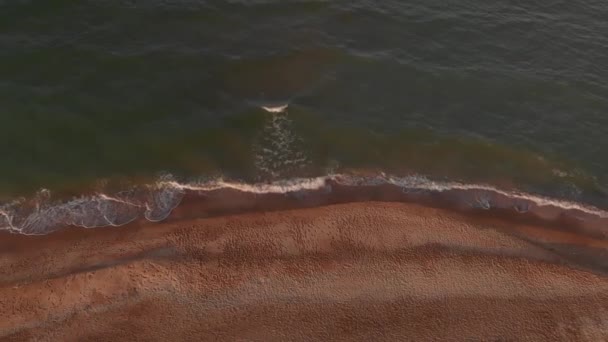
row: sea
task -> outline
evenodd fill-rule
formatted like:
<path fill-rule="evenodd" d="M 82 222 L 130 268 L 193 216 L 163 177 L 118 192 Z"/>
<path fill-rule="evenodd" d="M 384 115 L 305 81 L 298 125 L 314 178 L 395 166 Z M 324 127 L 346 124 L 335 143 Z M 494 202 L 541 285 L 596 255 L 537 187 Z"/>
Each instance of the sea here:
<path fill-rule="evenodd" d="M 517 213 L 536 207 L 575 208 L 604 217 L 608 206 L 608 2 L 593 0 L 534 0 L 522 1 L 470 0 L 223 0 L 0 0 L 0 229 L 23 234 L 45 234 L 67 225 L 86 227 L 120 226 L 135 220 L 163 221 L 190 191 L 204 197 L 214 190 L 231 189 L 252 194 L 302 194 L 309 190 L 332 192 L 331 184 L 366 187 L 390 183 L 408 193 L 476 191 L 460 199 L 464 205 L 486 210 L 496 206 L 513 206 Z M 503 197 L 516 199 L 507 205 Z"/>

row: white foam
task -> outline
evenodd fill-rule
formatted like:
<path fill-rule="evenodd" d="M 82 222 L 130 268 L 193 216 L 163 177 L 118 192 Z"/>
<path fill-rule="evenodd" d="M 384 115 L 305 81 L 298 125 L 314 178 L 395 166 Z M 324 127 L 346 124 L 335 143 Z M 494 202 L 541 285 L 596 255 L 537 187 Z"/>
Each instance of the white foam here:
<path fill-rule="evenodd" d="M 324 188 L 327 181 L 331 177 L 325 176 L 312 178 L 296 178 L 288 180 L 280 180 L 268 183 L 252 183 L 254 184 L 227 181 L 220 179 L 211 182 L 196 184 L 183 184 L 175 181 L 171 181 L 164 183 L 168 186 L 174 187 L 185 190 L 205 192 L 226 189 L 230 189 L 237 190 L 242 192 L 258 194 L 284 194 L 293 192 L 317 190 Z"/>
<path fill-rule="evenodd" d="M 204 182 L 192 183 L 181 183 L 170 177 L 164 177 L 154 184 L 146 187 L 145 191 L 135 190 L 114 195 L 100 194 L 93 196 L 77 198 L 61 203 L 53 203 L 48 200 L 50 193 L 44 192 L 44 202 L 32 207 L 29 211 L 21 207 L 26 201 L 20 200 L 0 207 L 0 229 L 22 234 L 33 235 L 46 234 L 62 226 L 69 225 L 91 228 L 110 226 L 120 226 L 142 217 L 153 222 L 162 221 L 180 204 L 186 191 L 203 193 L 217 190 L 228 189 L 259 195 L 268 194 L 283 194 L 332 189 L 327 185 L 330 181 L 347 186 L 375 186 L 386 184 L 397 186 L 408 191 L 418 191 L 441 192 L 457 190 L 478 191 L 482 193 L 472 194 L 470 206 L 486 209 L 492 208 L 490 193 L 501 195 L 514 200 L 521 200 L 523 205 L 514 205 L 517 212 L 527 212 L 531 207 L 553 207 L 568 210 L 575 210 L 601 218 L 608 218 L 608 212 L 592 206 L 515 191 L 506 191 L 487 185 L 434 181 L 422 176 L 399 177 L 382 174 L 371 176 L 362 176 L 342 174 L 334 174 L 318 177 L 285 179 L 264 183 L 248 183 L 231 181 L 220 178 Z"/>
<path fill-rule="evenodd" d="M 539 207 L 550 206 L 567 210 L 576 210 L 603 218 L 608 218 L 608 212 L 593 206 L 516 191 L 505 191 L 492 186 L 480 184 L 467 184 L 455 182 L 443 182 L 433 181 L 423 176 L 416 175 L 404 177 L 399 177 L 382 174 L 375 176 L 358 176 L 339 174 L 311 178 L 298 178 L 287 180 L 281 180 L 268 183 L 256 183 L 252 184 L 226 181 L 222 179 L 202 184 L 183 184 L 176 182 L 168 183 L 168 185 L 191 191 L 210 191 L 224 189 L 231 189 L 249 193 L 262 194 L 276 193 L 281 194 L 302 191 L 319 190 L 327 186 L 327 181 L 334 181 L 339 184 L 349 186 L 376 186 L 384 184 L 388 184 L 412 190 L 423 190 L 433 192 L 443 192 L 456 190 L 489 192 L 501 195 L 516 200 L 528 201 Z M 483 196 L 478 199 L 480 207 L 489 207 L 489 200 Z"/>
<path fill-rule="evenodd" d="M 146 210 L 143 217 L 152 222 L 158 222 L 167 218 L 176 207 L 180 204 L 184 194 L 183 190 L 178 187 L 162 187 L 156 191 L 151 192 L 145 204 Z"/>
<path fill-rule="evenodd" d="M 287 102 L 286 104 L 273 106 L 267 105 L 265 106 L 263 105 L 259 107 L 269 113 L 282 113 L 288 108 L 289 104 Z"/>
<path fill-rule="evenodd" d="M 518 191 L 505 191 L 492 186 L 476 184 L 466 184 L 454 182 L 440 182 L 432 181 L 420 176 L 406 177 L 402 177 L 384 176 L 387 181 L 391 184 L 413 188 L 417 188 L 437 192 L 442 192 L 452 190 L 476 190 L 492 192 L 501 195 L 514 199 L 524 200 L 532 202 L 538 206 L 552 206 L 567 210 L 578 210 L 588 214 L 596 215 L 602 218 L 608 218 L 608 212 L 593 206 L 540 196 Z"/>

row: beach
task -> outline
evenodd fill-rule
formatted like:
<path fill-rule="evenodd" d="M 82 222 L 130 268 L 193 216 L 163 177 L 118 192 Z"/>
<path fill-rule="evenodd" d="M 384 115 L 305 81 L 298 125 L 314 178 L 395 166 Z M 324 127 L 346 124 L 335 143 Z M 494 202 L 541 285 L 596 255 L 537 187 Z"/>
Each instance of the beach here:
<path fill-rule="evenodd" d="M 186 204 L 175 209 L 171 217 L 160 223 L 137 221 L 124 226 L 89 229 L 70 227 L 40 237 L 3 233 L 0 240 L 0 341 L 42 340 L 54 341 L 131 340 L 370 340 L 563 340 L 600 341 L 608 338 L 608 282 L 605 261 L 608 244 L 605 238 L 570 228 L 510 220 L 501 215 L 484 215 L 410 203 L 365 201 L 300 208 L 246 211 L 196 218 Z"/>
<path fill-rule="evenodd" d="M 441 1 L 354 0 L 348 1 L 286 0 L 0 1 L 0 341 L 387 341 L 608 341 L 608 62 L 608 3 L 595 1 L 508 2 L 479 0 Z"/>

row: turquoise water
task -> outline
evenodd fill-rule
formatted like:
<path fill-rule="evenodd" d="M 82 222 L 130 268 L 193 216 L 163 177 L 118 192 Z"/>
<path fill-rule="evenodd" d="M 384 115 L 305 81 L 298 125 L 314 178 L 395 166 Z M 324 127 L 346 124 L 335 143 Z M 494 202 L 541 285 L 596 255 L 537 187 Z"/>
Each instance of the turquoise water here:
<path fill-rule="evenodd" d="M 86 193 L 119 191 L 170 177 L 183 183 L 202 182 L 220 177 L 247 184 L 365 170 L 402 176 L 422 175 L 430 179 L 490 185 L 600 206 L 607 206 L 608 150 L 608 64 L 608 5 L 590 1 L 538 1 L 519 3 L 474 0 L 456 1 L 177 1 L 0 1 L 0 199 L 7 203 L 18 197 L 32 198 L 41 189 L 48 189 L 57 201 Z M 270 113 L 261 107 L 289 105 L 282 113 Z"/>

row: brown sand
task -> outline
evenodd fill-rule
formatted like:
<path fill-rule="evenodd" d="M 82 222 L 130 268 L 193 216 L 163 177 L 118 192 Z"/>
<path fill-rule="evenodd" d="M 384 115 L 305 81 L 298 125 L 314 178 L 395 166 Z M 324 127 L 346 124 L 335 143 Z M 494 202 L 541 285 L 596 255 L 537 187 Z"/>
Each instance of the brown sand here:
<path fill-rule="evenodd" d="M 108 341 L 295 340 L 532 340 L 597 341 L 608 340 L 608 314 L 607 241 L 559 229 L 512 223 L 486 217 L 480 218 L 410 204 L 369 202 L 265 213 L 253 213 L 212 218 L 182 220 L 159 224 L 134 224 L 122 228 L 83 229 L 69 228 L 46 236 L 30 237 L 5 234 L 0 237 L 0 341 Z"/>

